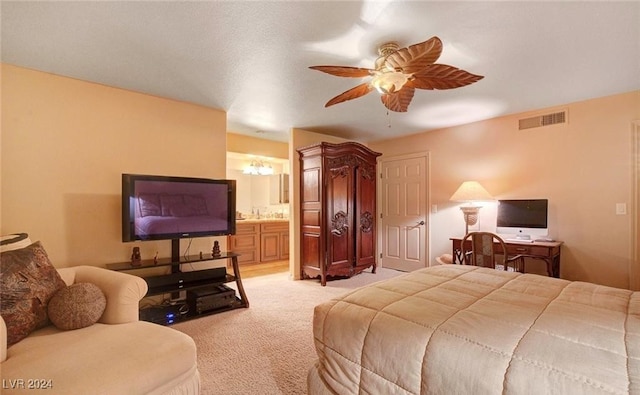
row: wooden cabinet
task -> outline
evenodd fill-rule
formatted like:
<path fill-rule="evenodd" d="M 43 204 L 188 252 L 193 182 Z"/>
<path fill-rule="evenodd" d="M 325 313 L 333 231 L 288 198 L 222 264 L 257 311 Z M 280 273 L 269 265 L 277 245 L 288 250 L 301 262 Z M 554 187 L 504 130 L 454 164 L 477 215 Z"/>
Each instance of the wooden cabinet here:
<path fill-rule="evenodd" d="M 236 227 L 236 235 L 230 236 L 229 243 L 232 252 L 239 254 L 238 260 L 240 264 L 247 264 L 280 260 L 285 260 L 289 258 L 289 221 L 261 221 L 259 222 L 237 222 Z"/>
<path fill-rule="evenodd" d="M 288 230 L 285 232 L 280 232 L 280 237 L 279 241 L 280 245 L 280 259 L 283 260 L 288 260 L 290 255 L 289 254 L 289 232 Z"/>
<path fill-rule="evenodd" d="M 239 254 L 238 260 L 239 264 L 255 263 L 260 261 L 260 224 L 254 223 L 243 223 L 237 222 L 236 227 L 236 234 L 229 237 L 229 248 L 234 253 Z"/>
<path fill-rule="evenodd" d="M 322 143 L 298 149 L 301 168 L 301 271 L 302 278 L 312 278 L 319 277 L 324 286 L 328 277 L 348 277 L 361 272 L 369 266 L 376 270 L 375 251 L 376 179 L 376 157 L 381 155 L 358 143 L 352 142 L 337 144 Z"/>
<path fill-rule="evenodd" d="M 289 245 L 288 246 L 289 230 L 289 226 L 288 222 L 273 222 L 261 224 L 261 231 L 260 235 L 261 245 L 260 249 L 261 253 L 260 258 L 261 262 L 266 262 L 271 261 L 288 259 Z"/>

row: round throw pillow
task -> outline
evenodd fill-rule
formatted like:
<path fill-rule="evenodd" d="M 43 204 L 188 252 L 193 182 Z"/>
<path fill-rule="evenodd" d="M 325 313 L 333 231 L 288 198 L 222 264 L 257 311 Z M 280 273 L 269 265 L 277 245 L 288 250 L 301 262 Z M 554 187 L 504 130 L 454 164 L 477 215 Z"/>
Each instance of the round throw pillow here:
<path fill-rule="evenodd" d="M 80 329 L 92 325 L 98 321 L 102 315 L 106 307 L 106 299 L 102 291 L 95 284 L 89 283 L 77 283 L 61 289 L 55 293 L 49 302 L 48 307 L 48 314 L 51 321 L 58 329 L 67 330 Z"/>

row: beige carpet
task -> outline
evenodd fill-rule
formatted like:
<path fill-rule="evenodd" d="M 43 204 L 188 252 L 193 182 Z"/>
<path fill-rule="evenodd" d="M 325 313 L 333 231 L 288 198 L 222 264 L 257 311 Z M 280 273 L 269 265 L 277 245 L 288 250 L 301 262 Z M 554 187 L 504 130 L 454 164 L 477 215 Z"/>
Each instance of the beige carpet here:
<path fill-rule="evenodd" d="M 335 280 L 328 282 L 326 287 L 321 287 L 318 280 L 293 281 L 288 279 L 288 273 L 276 274 L 242 280 L 251 306 L 247 309 L 239 309 L 176 324 L 172 327 L 187 334 L 195 340 L 198 350 L 198 365 L 202 382 L 202 394 L 283 394 L 287 395 L 306 394 L 306 374 L 316 358 L 313 342 L 312 325 L 313 309 L 315 305 L 353 289 L 371 283 L 396 276 L 403 273 L 389 269 L 378 268 L 377 273 L 364 272 L 349 279 Z"/>

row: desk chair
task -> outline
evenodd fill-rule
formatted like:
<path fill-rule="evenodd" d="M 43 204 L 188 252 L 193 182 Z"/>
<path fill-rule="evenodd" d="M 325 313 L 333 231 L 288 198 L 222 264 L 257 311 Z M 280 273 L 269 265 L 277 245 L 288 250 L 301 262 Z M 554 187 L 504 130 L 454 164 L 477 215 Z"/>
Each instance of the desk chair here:
<path fill-rule="evenodd" d="M 509 257 L 507 253 L 507 248 L 502 238 L 495 234 L 488 232 L 469 232 L 463 239 L 461 244 L 462 254 L 464 264 L 491 268 L 501 270 L 524 273 L 524 257 L 520 255 Z"/>

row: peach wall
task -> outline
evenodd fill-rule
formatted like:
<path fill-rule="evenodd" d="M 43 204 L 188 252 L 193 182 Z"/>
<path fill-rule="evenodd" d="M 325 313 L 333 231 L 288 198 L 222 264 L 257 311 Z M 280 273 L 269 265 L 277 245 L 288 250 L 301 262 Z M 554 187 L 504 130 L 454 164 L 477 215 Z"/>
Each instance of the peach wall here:
<path fill-rule="evenodd" d="M 267 157 L 276 158 L 287 159 L 289 156 L 288 144 L 286 143 L 257 138 L 249 136 L 233 133 L 227 133 L 227 151 L 232 152 L 248 154 Z"/>
<path fill-rule="evenodd" d="M 640 118 L 640 91 L 569 104 L 540 111 L 513 115 L 456 127 L 426 132 L 406 137 L 369 143 L 370 147 L 387 157 L 428 150 L 430 157 L 430 201 L 437 206 L 437 213 L 430 215 L 430 263 L 437 256 L 451 250 L 449 237 L 464 234 L 464 224 L 459 205 L 448 200 L 460 183 L 466 180 L 478 180 L 495 198 L 548 198 L 550 203 L 550 236 L 565 243 L 562 250 L 561 277 L 620 287 L 629 287 L 629 267 L 632 262 L 632 226 L 633 220 L 632 181 L 631 124 Z M 518 131 L 518 119 L 568 109 L 568 124 Z M 488 204 L 481 210 L 479 229 L 495 231 L 496 204 Z M 616 215 L 615 203 L 627 203 L 628 215 Z M 526 263 L 535 270 L 539 262 Z"/>
<path fill-rule="evenodd" d="M 161 256 L 169 256 L 170 245 L 168 241 L 129 243 L 121 242 L 121 173 L 134 173 L 219 178 L 225 178 L 226 154 L 226 114 L 222 111 L 2 64 L 2 72 L 1 233 L 28 232 L 33 240 L 41 240 L 56 267 L 85 264 L 96 265 L 129 260 L 133 245 L 140 245 L 143 258 L 152 257 L 157 250 Z M 194 239 L 191 252 L 210 251 L 212 238 Z M 218 238 L 223 244 L 227 238 Z"/>

